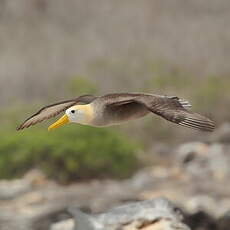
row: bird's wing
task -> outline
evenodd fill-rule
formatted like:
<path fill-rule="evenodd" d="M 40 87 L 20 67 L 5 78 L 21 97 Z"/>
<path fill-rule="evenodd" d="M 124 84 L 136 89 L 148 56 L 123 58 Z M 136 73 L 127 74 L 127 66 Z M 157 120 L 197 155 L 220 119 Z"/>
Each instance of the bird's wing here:
<path fill-rule="evenodd" d="M 48 119 L 56 116 L 70 107 L 77 104 L 87 104 L 93 101 L 96 97 L 91 95 L 85 95 L 72 99 L 68 100 L 59 102 L 54 104 L 49 105 L 42 108 L 37 112 L 24 121 L 22 124 L 17 127 L 17 130 L 21 130 L 24 129 Z"/>
<path fill-rule="evenodd" d="M 171 122 L 187 127 L 203 131 L 208 131 L 210 132 L 214 130 L 215 126 L 213 121 L 197 113 L 193 113 L 185 108 L 192 106 L 188 102 L 184 100 L 174 96 L 171 97 L 167 96 L 141 94 L 132 96 L 122 98 L 123 97 L 118 97 L 118 100 L 114 99 L 112 102 L 107 105 L 108 107 L 121 106 L 121 105 L 133 102 L 139 103 L 143 105 L 150 111 L 162 117 Z"/>

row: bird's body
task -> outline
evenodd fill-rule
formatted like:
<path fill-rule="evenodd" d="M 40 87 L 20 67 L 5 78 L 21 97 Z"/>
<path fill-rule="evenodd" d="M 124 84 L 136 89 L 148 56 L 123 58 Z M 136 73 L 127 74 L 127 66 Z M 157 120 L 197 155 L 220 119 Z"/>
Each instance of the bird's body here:
<path fill-rule="evenodd" d="M 18 130 L 28 127 L 51 117 L 55 116 L 63 111 L 66 113 L 62 118 L 49 127 L 49 129 L 53 129 L 65 123 L 71 122 L 93 126 L 107 126 L 119 124 L 130 120 L 142 117 L 149 113 L 154 113 L 161 116 L 167 120 L 187 127 L 204 131 L 212 131 L 214 128 L 214 123 L 209 119 L 201 115 L 192 112 L 187 109 L 190 105 L 188 102 L 172 95 L 172 97 L 152 94 L 136 93 L 115 93 L 113 94 L 108 94 L 101 96 L 84 95 L 77 98 L 57 103 L 43 108 L 35 114 L 26 120 L 23 124 L 18 127 Z"/>
<path fill-rule="evenodd" d="M 90 125 L 95 126 L 109 126 L 118 124 L 145 116 L 149 112 L 145 106 L 139 103 L 126 101 L 126 100 L 130 100 L 130 96 L 133 96 L 134 94 L 130 95 L 126 94 L 124 95 L 120 95 L 123 98 L 119 98 L 119 95 L 118 96 L 114 94 L 108 94 L 110 95 L 103 96 L 96 99 L 91 103 L 89 105 L 92 109 L 93 113 L 93 117 L 94 117 L 91 122 Z M 111 106 L 111 102 L 112 103 L 118 102 L 119 101 L 121 101 L 119 105 L 120 106 Z"/>

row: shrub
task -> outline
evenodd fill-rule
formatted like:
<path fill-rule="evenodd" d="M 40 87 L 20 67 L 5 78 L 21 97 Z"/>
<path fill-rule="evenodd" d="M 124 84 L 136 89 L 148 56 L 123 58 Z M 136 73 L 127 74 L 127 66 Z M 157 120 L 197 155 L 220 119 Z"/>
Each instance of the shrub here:
<path fill-rule="evenodd" d="M 130 175 L 138 166 L 137 153 L 138 146 L 129 140 L 129 139 L 113 129 L 103 128 L 98 128 L 76 125 L 68 125 L 68 127 L 64 127 L 52 132 L 35 128 L 28 129 L 22 132 L 8 133 L 1 134 L 0 151 L 0 178 L 9 178 L 21 176 L 28 170 L 35 167 L 40 169 L 50 177 L 62 182 L 69 182 L 78 179 L 82 179 L 108 177 L 115 177 L 122 178 Z"/>

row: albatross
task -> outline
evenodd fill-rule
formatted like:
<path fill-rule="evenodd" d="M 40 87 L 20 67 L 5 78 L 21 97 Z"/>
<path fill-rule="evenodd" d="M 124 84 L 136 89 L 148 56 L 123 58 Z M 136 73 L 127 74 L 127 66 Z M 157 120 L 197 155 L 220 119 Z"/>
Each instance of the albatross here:
<path fill-rule="evenodd" d="M 214 130 L 215 126 L 214 122 L 205 116 L 193 112 L 189 110 L 191 106 L 189 102 L 176 96 L 166 96 L 142 93 L 114 93 L 101 96 L 87 95 L 83 95 L 73 99 L 63 101 L 43 107 L 36 113 L 24 121 L 17 129 L 18 130 L 24 129 L 55 116 L 65 111 L 65 114 L 53 124 L 49 126 L 48 130 L 54 129 L 70 122 L 75 123 L 92 126 L 109 126 L 119 124 L 130 120 L 139 118 L 151 113 L 158 115 L 167 120 L 182 126 L 198 130 L 210 132 Z"/>

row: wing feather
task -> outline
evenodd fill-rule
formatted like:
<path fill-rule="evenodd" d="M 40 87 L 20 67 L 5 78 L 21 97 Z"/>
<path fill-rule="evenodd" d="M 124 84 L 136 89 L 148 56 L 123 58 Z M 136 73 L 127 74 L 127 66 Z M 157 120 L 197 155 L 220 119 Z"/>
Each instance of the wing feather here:
<path fill-rule="evenodd" d="M 208 118 L 197 113 L 192 112 L 190 111 L 185 108 L 191 105 L 187 102 L 186 104 L 184 100 L 175 97 L 159 96 L 155 96 L 151 98 L 151 96 L 144 96 L 136 100 L 144 104 L 150 111 L 162 117 L 171 122 L 190 128 L 197 129 L 197 130 L 210 132 L 214 130 L 215 129 L 215 125 L 213 121 Z"/>
<path fill-rule="evenodd" d="M 56 116 L 70 107 L 77 104 L 86 104 L 91 102 L 97 97 L 90 95 L 84 95 L 77 98 L 72 99 L 63 101 L 53 104 L 46 106 L 42 108 L 37 112 L 25 120 L 22 124 L 17 127 L 17 130 L 21 130 L 24 129 L 48 119 Z"/>
<path fill-rule="evenodd" d="M 194 113 L 186 109 L 192 106 L 189 102 L 183 99 L 181 99 L 175 96 L 163 96 L 151 94 L 117 94 L 115 95 L 109 95 L 109 103 L 107 103 L 107 107 L 118 107 L 122 105 L 135 102 L 143 105 L 150 111 L 160 116 L 169 121 L 186 127 L 203 131 L 207 131 L 210 132 L 214 130 L 215 126 L 213 121 L 197 113 Z"/>

